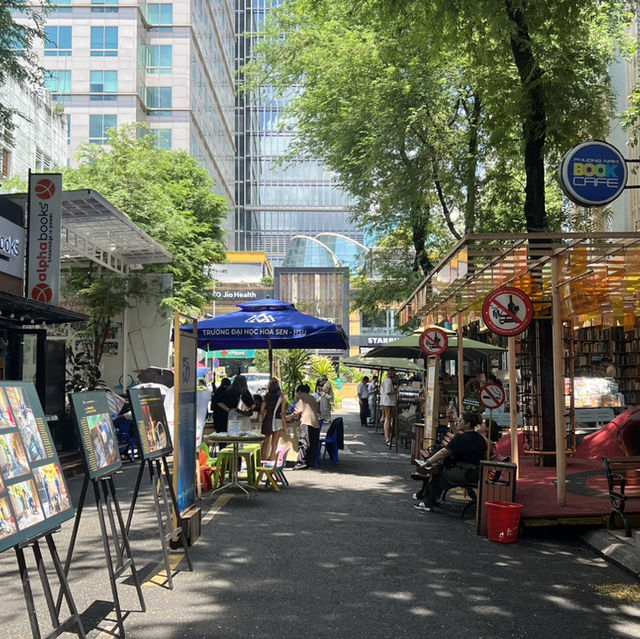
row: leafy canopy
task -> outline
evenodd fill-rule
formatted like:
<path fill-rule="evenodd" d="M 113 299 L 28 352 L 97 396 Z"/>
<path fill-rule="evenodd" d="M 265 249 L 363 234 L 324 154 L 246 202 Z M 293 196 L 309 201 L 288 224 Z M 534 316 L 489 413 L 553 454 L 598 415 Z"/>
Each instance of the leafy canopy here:
<path fill-rule="evenodd" d="M 164 300 L 166 304 L 179 311 L 199 315 L 202 307 L 208 302 L 205 291 L 210 287 L 211 279 L 207 272 L 207 265 L 224 261 L 226 256 L 222 241 L 221 220 L 226 213 L 227 204 L 225 198 L 215 193 L 212 179 L 196 159 L 184 151 L 156 149 L 154 135 L 139 135 L 146 130 L 139 125 L 129 124 L 118 129 L 109 131 L 109 146 L 84 145 L 78 153 L 79 166 L 62 168 L 64 189 L 93 189 L 97 191 L 174 255 L 174 261 L 167 269 L 174 274 L 174 296 Z"/>

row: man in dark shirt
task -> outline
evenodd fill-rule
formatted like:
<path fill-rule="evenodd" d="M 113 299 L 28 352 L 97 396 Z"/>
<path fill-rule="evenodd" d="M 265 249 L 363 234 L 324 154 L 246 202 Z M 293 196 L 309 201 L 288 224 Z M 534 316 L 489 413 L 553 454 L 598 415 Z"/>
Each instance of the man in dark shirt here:
<path fill-rule="evenodd" d="M 479 462 L 486 457 L 486 440 L 474 430 L 478 423 L 478 417 L 472 412 L 463 412 L 458 421 L 458 432 L 445 447 L 433 454 L 423 465 L 423 469 L 436 470 L 424 481 L 422 489 L 413 496 L 421 501 L 413 506 L 418 510 L 430 512 L 439 501 L 443 493 L 450 488 L 467 484 L 478 480 Z M 442 466 L 438 468 L 440 462 Z"/>

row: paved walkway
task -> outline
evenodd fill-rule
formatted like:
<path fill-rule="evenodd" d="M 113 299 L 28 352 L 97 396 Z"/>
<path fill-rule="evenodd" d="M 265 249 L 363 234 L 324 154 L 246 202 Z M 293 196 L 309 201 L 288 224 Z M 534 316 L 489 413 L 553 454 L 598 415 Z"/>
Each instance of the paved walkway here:
<path fill-rule="evenodd" d="M 441 637 L 497 638 L 560 637 L 578 634 L 581 638 L 640 637 L 640 613 L 637 604 L 602 593 L 601 588 L 637 590 L 637 580 L 600 558 L 580 542 L 525 538 L 512 545 L 495 544 L 475 534 L 475 527 L 459 519 L 459 506 L 430 514 L 414 511 L 410 494 L 416 486 L 409 478 L 408 451 L 391 452 L 383 446 L 381 434 L 360 427 L 354 401 L 348 401 L 345 410 L 345 450 L 336 467 L 327 462 L 321 469 L 286 473 L 292 486 L 279 493 L 263 490 L 256 499 L 225 493 L 215 501 L 203 500 L 203 534 L 192 549 L 195 572 L 178 572 L 173 592 L 149 581 L 144 587 L 148 612 L 132 612 L 124 623 L 130 639 L 334 638 Z M 81 535 L 71 573 L 71 585 L 91 639 L 111 636 L 100 630 L 109 624 L 99 621 L 110 595 L 94 511 L 89 506 L 81 524 Z M 0 556 L 0 591 L 4 597 L 0 617 L 3 638 L 18 639 L 31 637 L 15 565 L 15 555 L 9 551 Z M 137 565 L 143 572 L 161 559 L 160 544 L 155 538 L 151 495 L 143 492 L 131 539 Z M 129 500 L 137 468 L 130 464 L 118 478 L 119 492 L 124 505 Z M 138 610 L 135 589 L 125 583 L 120 588 L 124 606 Z M 69 522 L 56 537 L 63 552 L 72 526 Z M 70 482 L 77 499 L 81 479 Z"/>

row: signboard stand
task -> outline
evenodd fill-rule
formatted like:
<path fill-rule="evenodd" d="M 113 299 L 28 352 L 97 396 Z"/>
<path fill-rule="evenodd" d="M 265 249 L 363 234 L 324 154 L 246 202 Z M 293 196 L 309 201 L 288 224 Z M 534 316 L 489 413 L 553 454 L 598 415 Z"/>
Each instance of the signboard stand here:
<path fill-rule="evenodd" d="M 52 532 L 44 534 L 55 571 L 59 580 L 61 595 L 66 601 L 71 616 L 60 622 L 59 613 L 59 607 L 54 604 L 53 596 L 39 543 L 39 538 L 14 546 L 29 617 L 29 622 L 34 639 L 42 639 L 27 566 L 23 549 L 30 546 L 33 550 L 35 560 L 42 586 L 53 628 L 52 632 L 46 635 L 45 639 L 56 637 L 68 631 L 75 626 L 78 636 L 82 639 L 86 637 L 78 612 L 71 594 L 67 578 L 60 561 L 52 534 Z"/>
<path fill-rule="evenodd" d="M 169 541 L 175 538 L 182 544 L 189 571 L 193 571 L 193 568 L 184 531 L 177 516 L 178 523 L 177 527 L 173 528 L 174 514 L 178 514 L 178 505 L 172 483 L 166 456 L 159 458 L 143 460 L 141 463 L 125 528 L 128 534 L 145 467 L 145 460 L 148 465 L 150 482 L 151 484 L 158 527 L 159 537 L 161 541 L 167 581 L 169 589 L 173 589 L 172 571 L 169 556 Z"/>
<path fill-rule="evenodd" d="M 134 584 L 136 588 L 142 612 L 146 611 L 146 606 L 135 566 L 128 539 L 127 532 L 111 475 L 92 479 L 85 475 L 73 530 L 64 566 L 64 576 L 68 574 L 74 550 L 89 482 L 92 482 L 101 534 L 119 632 L 119 638 L 124 639 L 125 633 L 123 622 L 124 618 L 120 605 L 116 579 L 130 569 Z M 55 609 L 59 610 L 62 598 L 60 591 Z M 105 518 L 105 509 L 109 524 L 109 531 Z M 112 546 L 115 552 L 115 563 L 113 553 Z"/>

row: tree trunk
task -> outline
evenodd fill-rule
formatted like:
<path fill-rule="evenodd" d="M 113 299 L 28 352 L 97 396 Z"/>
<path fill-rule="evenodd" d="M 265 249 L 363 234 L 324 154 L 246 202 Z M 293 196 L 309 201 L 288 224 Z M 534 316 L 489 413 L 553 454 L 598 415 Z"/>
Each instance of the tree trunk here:
<path fill-rule="evenodd" d="M 478 129 L 481 110 L 481 102 L 479 97 L 473 95 L 473 108 L 469 116 L 468 167 L 467 165 L 466 186 L 467 195 L 465 207 L 465 233 L 473 233 L 475 218 L 475 212 L 477 196 L 477 190 L 476 186 L 477 178 L 478 150 Z"/>
<path fill-rule="evenodd" d="M 521 80 L 524 102 L 523 122 L 524 156 L 526 178 L 524 210 L 528 232 L 547 231 L 547 220 L 545 202 L 545 191 L 544 150 L 546 139 L 547 124 L 544 93 L 542 83 L 542 71 L 533 52 L 526 14 L 526 0 L 505 0 L 507 16 L 512 25 L 510 40 L 515 63 Z"/>

